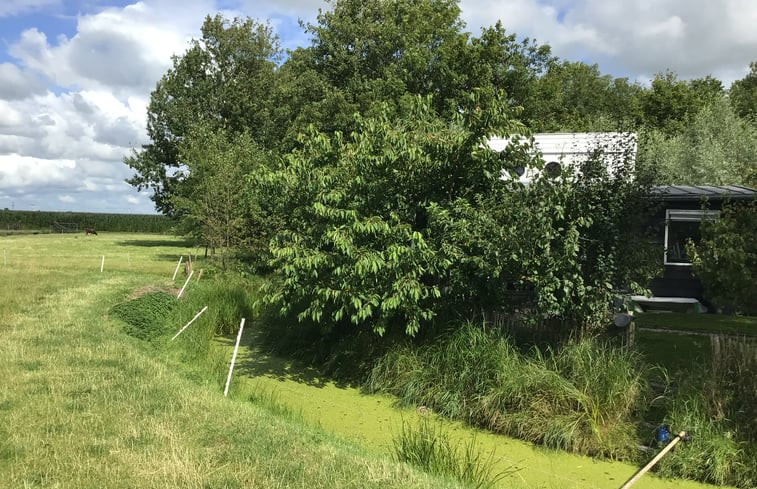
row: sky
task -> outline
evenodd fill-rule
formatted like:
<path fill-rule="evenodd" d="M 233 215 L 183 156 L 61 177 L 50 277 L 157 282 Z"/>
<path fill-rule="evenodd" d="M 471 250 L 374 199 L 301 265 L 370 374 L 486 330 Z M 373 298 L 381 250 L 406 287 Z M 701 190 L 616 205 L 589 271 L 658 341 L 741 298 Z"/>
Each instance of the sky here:
<path fill-rule="evenodd" d="M 144 213 L 155 213 L 148 191 L 139 192 L 124 181 L 133 174 L 122 158 L 149 141 L 146 135 L 146 107 L 155 84 L 171 65 L 171 55 L 182 55 L 191 39 L 198 37 L 204 16 L 220 12 L 229 18 L 246 16 L 270 21 L 286 49 L 309 44 L 297 21 L 314 21 L 319 8 L 329 9 L 323 0 L 33 0 L 0 0 L 0 209 Z M 713 75 L 728 85 L 747 74 L 750 61 L 757 61 L 757 0 L 460 0 L 462 17 L 473 36 L 500 19 L 508 32 L 549 44 L 559 58 L 598 64 L 601 72 L 646 83 L 656 74 L 670 70 L 684 79 Z"/>

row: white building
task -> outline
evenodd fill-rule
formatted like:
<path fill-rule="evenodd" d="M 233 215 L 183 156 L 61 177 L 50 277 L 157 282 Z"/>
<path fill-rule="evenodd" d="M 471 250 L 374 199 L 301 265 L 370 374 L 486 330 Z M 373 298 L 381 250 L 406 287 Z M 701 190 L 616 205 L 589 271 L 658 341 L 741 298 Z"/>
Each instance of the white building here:
<path fill-rule="evenodd" d="M 540 133 L 534 134 L 535 147 L 545 162 L 544 170 L 549 171 L 561 166 L 568 166 L 577 167 L 589 157 L 595 150 L 601 150 L 604 159 L 610 163 L 619 163 L 629 158 L 631 162 L 635 161 L 637 146 L 637 134 L 627 132 L 608 132 L 602 133 L 595 132 L 591 133 Z M 498 151 L 504 151 L 511 139 L 497 138 L 491 138 L 488 143 L 491 149 Z M 526 168 L 520 178 L 521 182 L 527 183 L 540 172 L 534 168 Z"/>

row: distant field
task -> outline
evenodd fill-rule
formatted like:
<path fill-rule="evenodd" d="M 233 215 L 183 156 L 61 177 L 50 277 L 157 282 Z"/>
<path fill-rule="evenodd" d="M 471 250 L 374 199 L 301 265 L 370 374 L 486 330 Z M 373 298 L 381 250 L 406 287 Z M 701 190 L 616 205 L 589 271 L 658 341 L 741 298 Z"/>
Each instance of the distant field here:
<path fill-rule="evenodd" d="M 83 232 L 85 228 L 92 228 L 98 231 L 154 233 L 169 233 L 175 223 L 164 215 L 148 214 L 121 214 L 66 212 L 36 211 L 20 211 L 5 209 L 0 211 L 0 234 L 14 234 L 30 232 Z"/>

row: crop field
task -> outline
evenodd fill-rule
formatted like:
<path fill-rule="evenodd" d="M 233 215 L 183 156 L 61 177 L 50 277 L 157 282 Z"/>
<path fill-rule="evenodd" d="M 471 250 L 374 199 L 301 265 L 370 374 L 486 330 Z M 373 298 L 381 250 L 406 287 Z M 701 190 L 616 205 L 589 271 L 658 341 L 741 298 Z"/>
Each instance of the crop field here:
<path fill-rule="evenodd" d="M 418 423 L 417 409 L 398 409 L 390 396 L 363 395 L 359 389 L 338 384 L 292 361 L 272 356 L 256 346 L 254 329 L 246 333 L 229 399 L 221 394 L 235 329 L 217 338 L 205 360 L 188 352 L 196 340 L 192 326 L 179 341 L 147 341 L 125 334 L 125 324 L 112 315 L 113 306 L 150 289 L 174 293 L 184 282 L 183 270 L 172 280 L 179 256 L 194 253 L 184 241 L 170 236 L 102 233 L 97 236 L 71 235 L 0 236 L 0 411 L 0 487 L 120 488 L 207 487 L 221 488 L 248 487 L 458 487 L 458 482 L 443 476 L 429 474 L 391 457 L 391 445 L 406 421 Z M 474 440 L 478 451 L 495 461 L 495 470 L 506 474 L 495 487 L 512 488 L 618 488 L 638 467 L 537 448 L 526 443 L 472 429 L 459 423 L 437 421 L 457 444 Z M 688 481 L 671 481 L 648 476 L 634 487 L 652 489 L 669 487 L 687 489 L 713 487 Z M 213 297 L 210 287 L 199 296 L 199 286 L 193 281 L 183 307 L 188 308 L 176 329 L 195 311 L 189 305 Z M 209 265 L 201 259 L 195 259 L 195 270 Z M 203 280 L 213 284 L 210 272 Z"/>

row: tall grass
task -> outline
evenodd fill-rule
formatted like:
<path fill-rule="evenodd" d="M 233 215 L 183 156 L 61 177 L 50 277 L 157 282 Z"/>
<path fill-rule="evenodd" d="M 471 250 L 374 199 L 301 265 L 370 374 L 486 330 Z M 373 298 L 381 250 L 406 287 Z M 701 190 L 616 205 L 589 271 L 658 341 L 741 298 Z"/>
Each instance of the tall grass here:
<path fill-rule="evenodd" d="M 408 404 L 425 404 L 441 414 L 552 448 L 622 459 L 634 458 L 636 425 L 651 396 L 647 380 L 649 372 L 636 353 L 588 339 L 571 342 L 558 349 L 537 350 L 522 353 L 506 338 L 467 323 L 438 341 L 420 348 L 406 346 L 391 351 L 378 362 L 367 382 L 368 390 L 392 393 Z"/>
<path fill-rule="evenodd" d="M 453 444 L 448 433 L 440 426 L 435 424 L 427 418 L 423 418 L 419 424 L 413 425 L 403 421 L 401 433 L 394 439 L 394 455 L 398 461 L 412 464 L 431 474 L 454 478 L 476 489 L 488 489 L 496 486 L 497 482 L 514 472 L 516 468 L 502 472 L 494 472 L 495 459 L 492 454 L 485 458 L 477 446 L 474 438 L 463 444 Z"/>
<path fill-rule="evenodd" d="M 677 430 L 686 430 L 692 435 L 691 442 L 677 449 L 662 461 L 659 467 L 660 474 L 691 478 L 721 485 L 726 484 L 746 488 L 757 487 L 757 345 L 754 341 L 722 338 L 712 342 L 717 345 L 712 358 L 712 364 L 693 372 L 670 399 L 666 421 Z"/>

